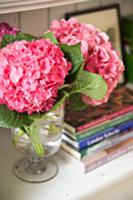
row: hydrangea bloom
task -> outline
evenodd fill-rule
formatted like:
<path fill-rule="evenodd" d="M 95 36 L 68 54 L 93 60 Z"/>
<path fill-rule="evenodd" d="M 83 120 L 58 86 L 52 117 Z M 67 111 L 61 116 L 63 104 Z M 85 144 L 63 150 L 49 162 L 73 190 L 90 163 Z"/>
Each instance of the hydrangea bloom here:
<path fill-rule="evenodd" d="M 30 42 L 26 41 L 17 41 L 13 43 L 8 45 L 4 48 L 0 50 L 0 104 L 6 104 L 10 110 L 15 110 L 19 112 L 28 112 L 28 114 L 35 112 L 44 111 L 48 111 L 53 105 L 57 99 L 59 87 L 60 87 L 64 84 L 64 80 L 68 72 L 71 68 L 71 63 L 67 62 L 62 51 L 61 51 L 59 47 L 51 43 L 50 39 L 41 39 L 34 41 Z"/>
<path fill-rule="evenodd" d="M 93 100 L 90 98 L 83 95 L 82 96 L 82 97 L 86 104 L 98 105 L 102 103 L 107 102 L 108 99 L 110 94 L 118 82 L 124 69 L 124 68 L 123 64 L 119 58 L 117 53 L 113 48 L 106 33 L 102 32 L 98 29 L 93 26 L 94 25 L 81 23 L 77 20 L 78 19 L 72 18 L 67 21 L 63 19 L 60 22 L 56 20 L 53 21 L 51 26 L 49 30 L 53 32 L 55 36 L 60 43 L 65 43 L 71 45 L 77 44 L 77 43 L 81 42 L 81 50 L 84 56 L 85 62 L 84 69 L 90 72 L 93 72 L 99 74 L 103 77 L 106 82 L 108 86 L 108 90 L 106 96 L 101 100 Z"/>
<path fill-rule="evenodd" d="M 88 60 L 85 66 L 85 70 L 96 73 L 101 75 L 106 82 L 108 86 L 108 90 L 106 96 L 101 100 L 93 100 L 86 96 L 82 95 L 82 97 L 85 103 L 95 105 L 99 105 L 102 103 L 107 102 L 108 99 L 111 93 L 118 83 L 119 80 L 124 69 L 124 67 L 122 61 L 120 61 L 118 56 L 115 50 L 114 50 L 110 47 L 109 49 L 108 44 L 104 44 L 102 45 L 97 45 L 97 46 L 93 48 L 93 50 L 91 54 L 88 58 Z"/>
<path fill-rule="evenodd" d="M 20 31 L 18 28 L 10 26 L 8 23 L 4 22 L 0 23 L 0 41 L 1 41 L 4 35 L 7 34 L 11 34 L 16 35 L 16 33 Z"/>
<path fill-rule="evenodd" d="M 63 19 L 60 22 L 54 19 L 49 30 L 54 32 L 54 34 L 59 42 L 65 44 L 74 45 L 80 42 L 81 42 L 81 49 L 83 54 L 85 58 L 88 56 L 88 51 L 90 51 L 97 45 L 108 41 L 109 38 L 108 37 L 105 33 L 101 32 L 92 25 L 90 24 L 80 23 L 77 19 L 73 18 L 72 18 L 67 21 Z"/>

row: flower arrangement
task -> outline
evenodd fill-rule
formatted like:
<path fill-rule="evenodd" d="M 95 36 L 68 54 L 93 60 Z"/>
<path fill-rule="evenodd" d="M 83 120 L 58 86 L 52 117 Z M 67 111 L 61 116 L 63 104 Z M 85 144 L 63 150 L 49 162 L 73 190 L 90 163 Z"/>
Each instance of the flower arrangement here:
<path fill-rule="evenodd" d="M 7 34 L 11 34 L 15 35 L 20 31 L 17 27 L 13 27 L 7 23 L 6 22 L 2 22 L 1 24 L 0 22 L 0 42 L 2 40 L 3 36 Z"/>
<path fill-rule="evenodd" d="M 57 39 L 60 43 L 65 44 L 74 45 L 80 42 L 81 44 L 81 50 L 83 54 L 84 58 L 84 70 L 94 73 L 98 74 L 103 77 L 104 81 L 105 80 L 108 87 L 106 95 L 100 100 L 91 99 L 89 96 L 82 95 L 82 98 L 85 103 L 94 105 L 98 105 L 107 101 L 111 93 L 116 86 L 124 69 L 123 63 L 122 62 L 119 58 L 117 53 L 113 48 L 111 43 L 109 40 L 109 38 L 106 33 L 102 32 L 91 24 L 87 24 L 81 23 L 76 19 L 75 18 L 71 18 L 71 19 L 67 21 L 63 19 L 60 22 L 56 20 L 53 21 L 50 28 L 50 31 L 53 31 L 54 34 Z"/>
<path fill-rule="evenodd" d="M 6 24 L 7 29 L 1 27 L 5 27 L 5 23 L 0 25 L 0 30 L 4 30 L 1 35 L 0 52 L 0 127 L 11 128 L 21 127 L 21 133 L 26 129 L 29 137 L 33 136 L 31 131 L 35 121 L 46 117 L 47 113 L 57 109 L 61 105 L 68 99 L 72 102 L 73 109 L 82 109 L 89 105 L 98 105 L 107 101 L 111 93 L 116 86 L 124 69 L 123 63 L 119 58 L 117 53 L 112 46 L 107 35 L 96 28 L 92 25 L 86 25 L 73 18 L 69 20 L 53 21 L 48 31 L 46 32 L 39 38 L 29 34 L 24 33 L 16 28 L 12 28 Z M 33 146 L 39 155 L 44 155 L 43 149 L 40 143 L 36 146 L 36 140 L 32 140 Z M 38 137 L 37 135 L 33 137 Z M 38 151 L 38 146 L 40 147 Z"/>

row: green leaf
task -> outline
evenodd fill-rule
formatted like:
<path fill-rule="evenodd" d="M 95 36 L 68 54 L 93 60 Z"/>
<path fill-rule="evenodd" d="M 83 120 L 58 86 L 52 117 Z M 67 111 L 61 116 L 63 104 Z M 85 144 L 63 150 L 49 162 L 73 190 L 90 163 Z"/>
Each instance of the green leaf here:
<path fill-rule="evenodd" d="M 62 90 L 59 92 L 59 99 L 55 105 L 53 106 L 49 112 L 57 110 L 65 101 L 67 97 L 68 99 L 69 95 L 66 91 Z"/>
<path fill-rule="evenodd" d="M 20 127 L 26 125 L 30 125 L 33 121 L 30 119 L 29 118 L 28 114 L 24 113 L 17 113 L 19 112 L 9 110 L 6 105 L 0 105 L 0 127 L 7 128 L 13 128 Z"/>
<path fill-rule="evenodd" d="M 55 37 L 53 32 L 47 32 L 41 37 L 43 38 L 50 39 L 52 43 L 57 44 L 58 44 L 58 42 L 56 38 L 57 37 Z"/>
<path fill-rule="evenodd" d="M 11 34 L 8 34 L 4 35 L 0 45 L 0 48 L 2 48 L 6 46 L 6 45 L 15 41 L 16 40 L 16 36 L 15 36 Z"/>
<path fill-rule="evenodd" d="M 92 99 L 99 100 L 104 99 L 102 98 L 106 95 L 107 89 L 107 85 L 104 79 L 100 75 L 86 71 L 82 68 L 81 67 L 77 74 L 76 80 L 70 85 L 70 94 L 77 93 L 81 93 L 86 95 L 87 96 L 91 97 Z"/>
<path fill-rule="evenodd" d="M 37 38 L 37 37 L 30 34 L 29 34 L 22 32 L 18 32 L 16 35 L 16 40 L 23 40 L 30 41 L 38 39 Z"/>
<path fill-rule="evenodd" d="M 24 40 L 29 41 L 35 40 L 38 38 L 34 36 L 33 35 L 21 32 L 19 32 L 15 35 L 9 34 L 4 35 L 2 41 L 0 45 L 0 48 L 2 48 L 6 46 L 8 44 L 12 43 L 16 41 Z"/>
<path fill-rule="evenodd" d="M 69 104 L 71 109 L 75 110 L 79 110 L 79 111 L 84 109 L 89 106 L 87 105 L 82 101 L 81 94 L 80 93 L 76 93 L 71 95 L 70 94 L 69 99 L 70 103 Z"/>
<path fill-rule="evenodd" d="M 82 54 L 80 46 L 81 46 L 79 42 L 78 44 L 74 45 L 60 44 L 60 47 L 62 51 L 63 51 L 65 55 L 71 62 L 73 67 L 71 73 L 73 73 L 77 71 L 81 66 L 81 64 L 82 66 L 84 61 L 83 56 L 83 54 Z"/>

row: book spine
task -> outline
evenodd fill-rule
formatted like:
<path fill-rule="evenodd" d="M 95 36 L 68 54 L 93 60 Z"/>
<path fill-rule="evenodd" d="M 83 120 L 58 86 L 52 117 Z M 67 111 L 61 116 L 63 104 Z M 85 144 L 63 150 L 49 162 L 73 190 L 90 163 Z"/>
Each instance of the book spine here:
<path fill-rule="evenodd" d="M 101 141 L 110 137 L 114 135 L 127 130 L 133 127 L 133 120 L 130 120 L 130 121 L 123 123 L 115 127 L 110 128 L 102 132 L 100 132 L 85 139 L 77 142 L 78 145 L 75 146 L 79 148 L 79 150 L 84 148 L 85 147 L 89 146 Z"/>
<path fill-rule="evenodd" d="M 87 123 L 76 128 L 76 132 L 78 132 L 86 129 L 99 124 L 106 121 L 114 118 L 129 112 L 133 111 L 133 105 L 129 106 L 128 106 L 124 108 L 123 109 L 116 112 L 114 112 L 108 115 L 102 117 L 96 120 L 91 121 Z"/>
<path fill-rule="evenodd" d="M 111 161 L 112 160 L 113 160 L 133 150 L 133 143 L 128 143 L 130 144 L 127 144 L 121 147 L 117 150 L 105 155 L 102 157 L 98 159 L 93 162 L 88 162 L 88 164 L 85 164 L 84 167 L 83 172 L 86 173 L 99 167 Z"/>
<path fill-rule="evenodd" d="M 67 152 L 69 154 L 80 160 L 81 158 L 81 156 L 80 152 L 77 151 L 72 148 L 66 143 L 62 142 L 61 144 L 61 148 Z"/>
<path fill-rule="evenodd" d="M 102 125 L 95 128 L 93 128 L 81 134 L 79 134 L 75 135 L 75 139 L 78 141 L 87 138 L 85 137 L 89 137 L 91 135 L 96 133 L 100 131 L 105 131 L 103 130 L 113 127 L 111 126 L 115 126 L 121 123 L 123 123 L 129 120 L 133 119 L 133 113 L 130 113 L 128 114 L 117 118 Z"/>
<path fill-rule="evenodd" d="M 75 134 L 76 130 L 74 127 L 65 122 L 63 124 L 63 128 L 64 132 L 72 133 L 71 134 L 71 135 Z"/>
<path fill-rule="evenodd" d="M 103 150 L 114 146 L 128 139 L 133 138 L 133 132 L 132 130 L 128 132 L 129 131 L 127 131 L 122 134 L 116 136 L 112 138 L 112 137 L 102 141 L 102 142 L 99 143 L 94 145 L 95 146 L 89 147 L 87 147 L 85 152 L 85 149 L 82 149 L 80 152 L 82 160 L 83 159 L 87 159 L 89 155 L 90 156 L 93 155 Z"/>
<path fill-rule="evenodd" d="M 61 148 L 62 148 L 71 155 L 80 160 L 84 160 L 88 159 L 88 157 L 98 153 L 98 152 L 103 151 L 103 150 L 114 146 L 128 139 L 133 138 L 133 130 L 129 131 L 124 131 L 124 133 L 115 136 L 102 141 L 100 143 L 96 144 L 91 147 L 89 147 L 79 150 L 81 151 L 76 151 L 76 150 L 72 148 L 70 144 L 62 142 L 61 144 Z"/>

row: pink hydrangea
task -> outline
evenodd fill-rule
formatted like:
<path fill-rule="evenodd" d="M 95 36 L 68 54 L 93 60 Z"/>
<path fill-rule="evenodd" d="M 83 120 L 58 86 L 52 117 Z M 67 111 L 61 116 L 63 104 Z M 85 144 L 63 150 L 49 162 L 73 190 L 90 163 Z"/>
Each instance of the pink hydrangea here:
<path fill-rule="evenodd" d="M 108 86 L 108 90 L 106 96 L 101 100 L 95 100 L 88 97 L 82 94 L 82 98 L 85 103 L 93 105 L 98 105 L 103 103 L 107 101 L 111 93 L 116 86 L 119 80 L 124 69 L 124 66 L 122 62 L 119 58 L 117 52 L 114 50 L 107 34 L 94 27 L 93 25 L 79 22 L 76 18 L 72 18 L 67 21 L 63 19 L 60 22 L 56 20 L 53 21 L 51 26 L 49 30 L 54 32 L 54 34 L 57 39 L 60 43 L 65 43 L 71 45 L 77 44 L 77 43 L 81 42 L 81 50 L 84 56 L 85 61 L 84 70 L 95 73 L 100 74 L 106 82 Z"/>
<path fill-rule="evenodd" d="M 55 103 L 57 99 L 58 95 L 58 90 L 64 83 L 65 78 L 71 68 L 71 64 L 65 59 L 63 53 L 59 47 L 51 43 L 50 39 L 41 39 L 34 41 L 30 42 L 26 41 L 17 41 L 13 43 L 8 45 L 4 48 L 0 50 L 0 104 L 6 104 L 10 110 L 15 110 L 19 112 L 28 112 L 28 114 L 35 112 L 44 111 L 48 111 Z"/>
<path fill-rule="evenodd" d="M 85 70 L 95 73 L 100 74 L 106 82 L 108 86 L 108 90 L 106 96 L 101 100 L 95 100 L 83 95 L 82 94 L 82 98 L 86 104 L 99 105 L 108 101 L 109 97 L 113 90 L 117 85 L 119 80 L 120 80 L 122 72 L 123 72 L 124 68 L 122 61 L 119 58 L 115 50 L 114 50 L 106 44 L 102 44 L 104 45 L 98 45 L 93 48 L 93 51 L 88 58 L 88 60 L 85 66 Z"/>
<path fill-rule="evenodd" d="M 2 22 L 1 24 L 0 22 L 0 41 L 1 41 L 4 35 L 6 34 L 10 34 L 17 35 L 15 34 L 21 30 L 17 29 L 19 28 L 13 27 L 7 23 L 6 22 Z"/>
<path fill-rule="evenodd" d="M 85 58 L 88 56 L 88 51 L 90 51 L 98 44 L 104 43 L 104 42 L 108 41 L 109 38 L 108 37 L 105 33 L 101 32 L 92 25 L 90 24 L 80 23 L 77 19 L 73 18 L 72 18 L 67 21 L 63 19 L 60 21 L 55 20 L 53 21 L 49 30 L 53 32 L 59 42 L 64 44 L 73 45 L 77 44 L 77 43 L 81 42 L 81 49 L 83 54 Z"/>

